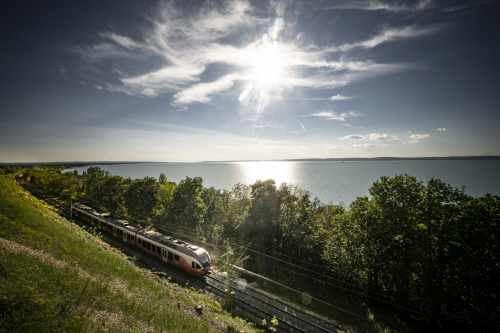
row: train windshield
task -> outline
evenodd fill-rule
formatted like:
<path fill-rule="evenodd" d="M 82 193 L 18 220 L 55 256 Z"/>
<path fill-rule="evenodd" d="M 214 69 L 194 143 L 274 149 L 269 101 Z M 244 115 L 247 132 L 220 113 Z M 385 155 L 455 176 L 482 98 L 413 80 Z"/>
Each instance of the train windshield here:
<path fill-rule="evenodd" d="M 200 255 L 200 261 L 203 267 L 206 268 L 210 267 L 210 258 L 208 254 L 207 253 L 203 253 L 205 254 Z"/>

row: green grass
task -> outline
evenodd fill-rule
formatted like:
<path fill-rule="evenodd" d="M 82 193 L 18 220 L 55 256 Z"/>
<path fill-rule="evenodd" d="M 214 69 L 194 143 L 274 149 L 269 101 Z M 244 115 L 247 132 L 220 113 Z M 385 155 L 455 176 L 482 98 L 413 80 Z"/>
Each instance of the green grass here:
<path fill-rule="evenodd" d="M 0 175 L 0 332 L 144 332 L 216 332 L 226 331 L 228 326 L 247 332 L 255 332 L 254 328 L 238 318 L 234 318 L 223 311 L 219 303 L 205 294 L 162 280 L 129 262 L 126 257 L 97 238 L 61 217 L 49 207 L 25 191 L 9 177 Z M 195 314 L 194 307 L 199 304 L 205 306 L 202 317 Z"/>

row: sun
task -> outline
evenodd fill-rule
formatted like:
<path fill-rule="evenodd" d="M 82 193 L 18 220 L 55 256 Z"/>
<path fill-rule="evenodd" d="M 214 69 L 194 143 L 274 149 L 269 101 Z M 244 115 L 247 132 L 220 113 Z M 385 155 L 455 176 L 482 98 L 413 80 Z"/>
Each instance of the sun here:
<path fill-rule="evenodd" d="M 287 55 L 287 50 L 285 46 L 276 41 L 265 39 L 256 44 L 255 44 L 248 48 L 245 56 L 248 69 L 248 79 L 258 90 L 270 90 L 284 85 L 288 76 Z"/>

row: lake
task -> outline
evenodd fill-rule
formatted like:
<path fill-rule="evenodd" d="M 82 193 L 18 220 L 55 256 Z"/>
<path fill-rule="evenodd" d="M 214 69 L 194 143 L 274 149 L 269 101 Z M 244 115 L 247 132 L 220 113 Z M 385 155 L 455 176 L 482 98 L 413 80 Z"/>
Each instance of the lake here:
<path fill-rule="evenodd" d="M 163 172 L 170 181 L 178 182 L 187 176 L 192 177 L 202 177 L 205 186 L 221 189 L 231 189 L 236 183 L 251 184 L 258 180 L 274 179 L 277 184 L 286 183 L 296 185 L 311 192 L 313 196 L 317 196 L 322 202 L 331 202 L 349 204 L 357 197 L 368 194 L 368 189 L 375 180 L 382 176 L 391 176 L 399 174 L 410 174 L 421 180 L 427 180 L 431 178 L 439 178 L 452 185 L 459 187 L 464 186 L 468 194 L 476 196 L 488 193 L 495 194 L 500 194 L 500 159 L 483 160 L 375 160 L 353 161 L 268 161 L 234 162 L 176 163 L 152 163 L 97 165 L 113 174 L 125 177 L 138 178 L 149 176 L 157 177 Z M 88 167 L 78 167 L 74 170 L 81 172 Z"/>

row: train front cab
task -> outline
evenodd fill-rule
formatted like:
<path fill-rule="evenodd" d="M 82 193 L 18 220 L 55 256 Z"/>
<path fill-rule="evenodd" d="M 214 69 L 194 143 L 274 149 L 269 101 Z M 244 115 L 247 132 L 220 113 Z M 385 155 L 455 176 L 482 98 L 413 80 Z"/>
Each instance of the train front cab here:
<path fill-rule="evenodd" d="M 208 271 L 202 267 L 202 265 L 195 259 L 188 256 L 184 254 L 179 254 L 169 250 L 168 248 L 162 247 L 161 250 L 161 260 L 168 264 L 176 266 L 188 273 L 192 275 L 200 277 L 206 275 Z"/>

